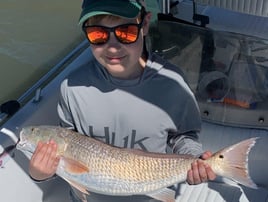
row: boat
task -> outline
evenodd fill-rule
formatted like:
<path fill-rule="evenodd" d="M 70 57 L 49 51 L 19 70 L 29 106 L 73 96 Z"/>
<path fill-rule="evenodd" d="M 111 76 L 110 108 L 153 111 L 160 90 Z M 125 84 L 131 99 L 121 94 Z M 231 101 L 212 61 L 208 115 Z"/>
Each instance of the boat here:
<path fill-rule="evenodd" d="M 181 68 L 198 101 L 202 118 L 202 128 L 200 139 L 205 150 L 216 151 L 224 147 L 252 137 L 260 137 L 249 154 L 249 173 L 252 179 L 257 185 L 259 189 L 252 189 L 238 184 L 230 180 L 218 177 L 215 181 L 208 182 L 193 186 L 184 182 L 177 185 L 176 202 L 217 202 L 221 201 L 234 202 L 268 202 L 268 159 L 266 155 L 268 151 L 268 24 L 268 4 L 264 1 L 237 0 L 221 1 L 197 0 L 193 2 L 188 0 L 180 1 L 172 1 L 162 0 L 161 5 L 162 10 L 157 14 L 157 19 L 152 25 L 152 30 L 147 45 L 150 51 L 156 52 Z M 16 101 L 11 101 L 1 105 L 0 124 L 0 152 L 15 144 L 19 132 L 22 127 L 32 125 L 58 125 L 59 121 L 56 108 L 59 94 L 59 87 L 62 80 L 69 74 L 92 57 L 88 42 L 83 41 Z M 38 183 L 29 178 L 28 169 L 29 160 L 22 152 L 15 150 L 0 163 L 0 200 L 11 202 L 52 202 L 71 201 L 69 195 L 70 187 L 65 181 L 58 177 Z"/>

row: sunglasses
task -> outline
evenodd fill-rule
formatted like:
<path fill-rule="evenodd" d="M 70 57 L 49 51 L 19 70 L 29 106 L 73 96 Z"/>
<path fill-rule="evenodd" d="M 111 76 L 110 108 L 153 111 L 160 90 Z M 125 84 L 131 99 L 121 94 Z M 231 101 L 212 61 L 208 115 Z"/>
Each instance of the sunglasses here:
<path fill-rule="evenodd" d="M 96 45 L 102 45 L 108 42 L 108 41 L 110 37 L 110 33 L 113 32 L 116 38 L 120 43 L 125 44 L 130 44 L 136 42 L 139 36 L 140 31 L 143 25 L 143 20 L 138 24 L 132 23 L 124 24 L 113 27 L 107 27 L 98 25 L 94 25 L 90 26 L 86 25 L 83 26 L 83 30 L 87 38 L 91 44 Z"/>

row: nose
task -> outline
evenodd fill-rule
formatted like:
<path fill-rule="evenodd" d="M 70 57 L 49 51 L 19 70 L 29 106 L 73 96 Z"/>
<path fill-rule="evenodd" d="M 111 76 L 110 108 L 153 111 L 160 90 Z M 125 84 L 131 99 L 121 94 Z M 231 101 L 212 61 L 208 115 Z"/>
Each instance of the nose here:
<path fill-rule="evenodd" d="M 112 31 L 110 34 L 110 37 L 107 43 L 108 47 L 109 48 L 120 49 L 121 48 L 121 44 L 120 43 L 117 39 L 114 33 Z"/>

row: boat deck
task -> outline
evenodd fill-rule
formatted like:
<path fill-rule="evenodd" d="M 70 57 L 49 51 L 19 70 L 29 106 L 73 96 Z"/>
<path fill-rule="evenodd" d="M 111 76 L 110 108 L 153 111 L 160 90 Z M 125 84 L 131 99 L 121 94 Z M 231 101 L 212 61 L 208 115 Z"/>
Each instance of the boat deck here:
<path fill-rule="evenodd" d="M 200 140 L 203 144 L 205 150 L 215 151 L 244 139 L 255 137 L 260 137 L 255 145 L 249 155 L 249 172 L 253 180 L 260 187 L 257 189 L 252 189 L 237 185 L 232 181 L 220 178 L 215 181 L 193 186 L 183 183 L 177 185 L 177 195 L 176 202 L 219 202 L 223 201 L 232 202 L 268 202 L 268 162 L 266 154 L 268 150 L 267 144 L 268 140 L 267 110 L 268 110 L 267 100 L 254 109 L 238 108 L 234 106 L 224 105 L 220 107 L 221 103 L 212 103 L 200 98 L 199 102 L 203 120 L 202 131 L 200 135 Z M 15 157 L 8 156 L 6 164 L 0 168 L 0 185 L 1 193 L 0 200 L 12 202 L 57 202 L 62 201 L 66 202 L 70 201 L 69 194 L 70 186 L 59 177 L 45 182 L 37 183 L 31 180 L 28 174 L 28 167 L 29 159 L 19 151 L 15 151 Z M 90 59 L 91 52 L 88 47 L 76 57 L 67 62 L 68 64 L 66 68 L 45 86 L 41 87 L 41 95 L 38 99 L 32 98 L 13 116 L 8 119 L 0 128 L 14 131 L 17 136 L 20 128 L 30 125 L 58 125 L 59 121 L 56 108 L 59 92 L 59 87 L 61 82 L 65 76 Z M 181 44 L 175 46 L 171 51 L 163 52 L 164 48 L 154 47 L 173 62 L 185 65 L 189 70 L 186 71 L 189 83 L 194 92 L 198 92 L 199 70 L 197 71 L 193 66 L 200 64 L 199 60 L 193 59 L 201 55 L 200 38 L 190 39 L 192 45 L 181 48 Z M 1 131 L 0 136 L 1 149 L 15 143 Z M 102 196 L 101 198 L 107 201 L 126 201 L 125 198 L 118 197 Z M 191 61 L 186 63 L 186 61 L 174 56 L 174 51 L 187 58 Z M 263 45 L 263 41 L 259 42 L 255 43 Z M 131 196 L 126 200 L 131 201 Z M 172 30 L 168 33 L 172 34 Z M 166 37 L 169 39 L 173 37 Z M 191 68 L 195 69 L 193 72 Z"/>

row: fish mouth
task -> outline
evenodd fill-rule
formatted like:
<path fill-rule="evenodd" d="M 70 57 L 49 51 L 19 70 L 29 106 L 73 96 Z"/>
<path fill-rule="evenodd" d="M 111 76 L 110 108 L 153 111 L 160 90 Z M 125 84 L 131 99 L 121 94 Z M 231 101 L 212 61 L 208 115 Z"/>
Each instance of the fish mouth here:
<path fill-rule="evenodd" d="M 22 151 L 25 152 L 33 153 L 33 152 L 30 146 L 29 145 L 28 143 L 27 145 L 27 141 L 18 141 L 18 144 L 17 142 L 16 147 L 17 149 Z"/>
<path fill-rule="evenodd" d="M 30 147 L 28 147 L 26 142 L 25 141 L 21 141 L 17 143 L 16 148 L 16 149 L 21 151 L 21 152 L 25 154 L 25 156 L 26 156 L 30 159 L 33 153 L 33 151 L 31 151 Z"/>
<path fill-rule="evenodd" d="M 16 149 L 21 151 L 24 152 L 29 152 L 26 148 L 26 142 L 18 142 L 16 145 Z"/>
<path fill-rule="evenodd" d="M 20 141 L 18 141 L 17 145 L 16 143 L 16 148 L 20 150 L 25 148 L 26 146 L 26 142 Z"/>
<path fill-rule="evenodd" d="M 22 129 L 19 135 L 19 138 L 16 144 L 16 148 L 19 150 L 25 151 L 27 147 L 27 140 L 24 135 L 24 130 Z"/>

